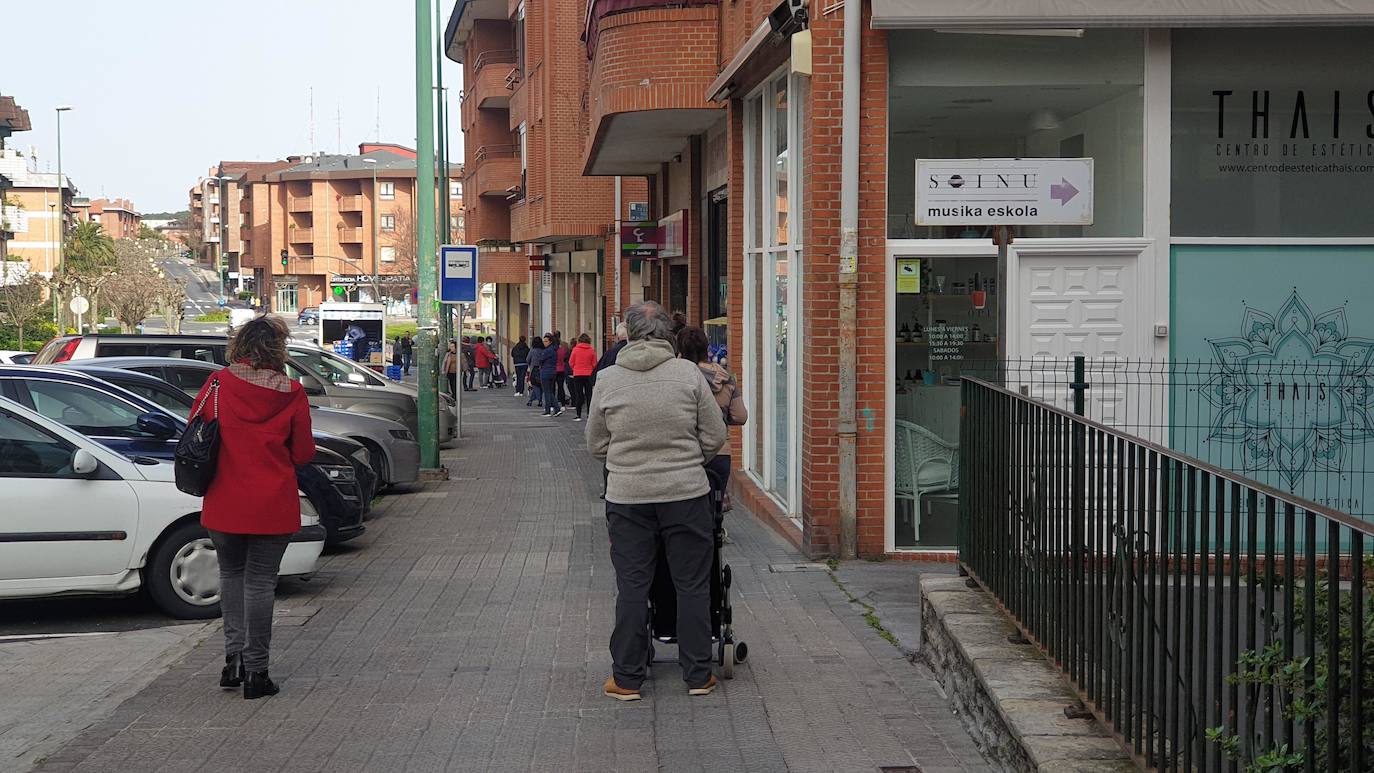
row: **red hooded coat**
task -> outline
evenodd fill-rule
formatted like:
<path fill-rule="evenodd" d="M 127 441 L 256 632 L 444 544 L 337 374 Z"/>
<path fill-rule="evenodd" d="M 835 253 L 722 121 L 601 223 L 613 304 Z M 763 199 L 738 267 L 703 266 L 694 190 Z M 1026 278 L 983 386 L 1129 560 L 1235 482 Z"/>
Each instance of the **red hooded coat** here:
<path fill-rule="evenodd" d="M 223 369 L 204 386 L 195 403 L 199 407 L 214 380 L 219 381 L 218 414 L 221 440 L 216 473 L 202 503 L 201 523 L 206 529 L 235 534 L 266 535 L 290 535 L 300 529 L 300 510 L 295 466 L 309 463 L 315 454 L 308 401 L 300 384 L 280 378 L 291 387 L 288 392 L 248 382 L 232 372 L 242 366 Z M 206 416 L 216 416 L 214 398 L 201 409 Z"/>

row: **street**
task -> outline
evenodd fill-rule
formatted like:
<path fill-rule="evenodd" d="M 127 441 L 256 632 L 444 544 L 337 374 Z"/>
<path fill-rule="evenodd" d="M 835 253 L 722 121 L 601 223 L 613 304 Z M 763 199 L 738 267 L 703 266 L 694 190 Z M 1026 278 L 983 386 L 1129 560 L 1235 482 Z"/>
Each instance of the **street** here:
<path fill-rule="evenodd" d="M 581 425 L 540 418 L 507 391 L 479 391 L 468 395 L 464 441 L 443 454 L 452 479 L 380 499 L 366 535 L 326 556 L 312 581 L 284 581 L 279 589 L 272 669 L 284 692 L 271 700 L 247 702 L 214 686 L 223 660 L 218 625 L 116 707 L 106 706 L 90 727 L 45 755 L 40 771 L 388 771 L 415 770 L 495 771 L 876 771 L 882 768 L 959 771 L 988 769 L 929 674 L 870 626 L 821 564 L 807 564 L 781 538 L 738 509 L 728 517 L 731 540 L 724 553 L 735 572 L 735 627 L 752 654 L 712 697 L 688 698 L 670 647 L 662 646 L 642 703 L 621 705 L 602 696 L 614 594 L 596 465 L 582 447 Z M 130 600 L 83 619 L 86 630 L 141 626 L 145 608 Z M 0 615 L 24 616 L 19 608 L 0 604 Z M 65 625 L 60 613 L 48 619 L 47 630 Z"/>

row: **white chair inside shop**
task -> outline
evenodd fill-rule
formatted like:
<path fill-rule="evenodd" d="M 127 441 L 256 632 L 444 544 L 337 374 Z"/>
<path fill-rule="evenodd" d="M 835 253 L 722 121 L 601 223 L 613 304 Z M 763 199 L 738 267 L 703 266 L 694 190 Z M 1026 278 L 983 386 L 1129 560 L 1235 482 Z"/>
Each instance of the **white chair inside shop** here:
<path fill-rule="evenodd" d="M 958 486 L 958 446 L 943 439 L 924 427 L 898 418 L 896 422 L 895 499 L 910 500 L 915 540 L 920 541 L 920 500 L 922 495 L 956 490 Z"/>

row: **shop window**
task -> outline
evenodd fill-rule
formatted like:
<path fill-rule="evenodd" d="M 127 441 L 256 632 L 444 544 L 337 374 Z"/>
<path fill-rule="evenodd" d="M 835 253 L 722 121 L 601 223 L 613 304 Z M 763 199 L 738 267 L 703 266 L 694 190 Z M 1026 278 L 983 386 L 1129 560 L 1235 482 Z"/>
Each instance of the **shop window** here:
<path fill-rule="evenodd" d="M 1172 232 L 1173 236 L 1224 237 L 1374 237 L 1367 206 L 1374 181 L 1374 87 L 1369 64 L 1370 29 L 1177 30 L 1172 35 Z"/>
<path fill-rule="evenodd" d="M 803 254 L 801 212 L 802 139 L 808 78 L 784 72 L 768 80 L 745 104 L 745 202 L 745 341 L 744 370 L 752 417 L 745 431 L 746 465 L 757 481 L 796 517 L 799 507 L 800 347 L 795 339 L 797 322 L 801 317 L 800 267 Z"/>
<path fill-rule="evenodd" d="M 1144 43 L 1141 31 L 1093 29 L 1080 36 L 957 34 L 924 30 L 889 31 L 890 70 L 888 198 L 888 238 L 930 238 L 989 237 L 985 228 L 915 226 L 915 160 L 949 158 L 1093 157 L 1095 221 L 1091 226 L 1018 228 L 1018 237 L 1139 236 L 1143 233 Z"/>

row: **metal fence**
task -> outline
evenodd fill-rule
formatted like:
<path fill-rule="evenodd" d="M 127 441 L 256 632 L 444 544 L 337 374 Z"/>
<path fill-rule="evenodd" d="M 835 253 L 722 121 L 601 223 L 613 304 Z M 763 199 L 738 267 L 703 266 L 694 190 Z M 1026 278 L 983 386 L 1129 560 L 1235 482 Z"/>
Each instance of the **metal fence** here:
<path fill-rule="evenodd" d="M 1330 508 L 1374 521 L 1374 362 L 1352 362 L 1334 357 L 1305 360 L 1170 361 L 1114 359 L 1028 359 L 964 364 L 960 371 L 1062 408 L 1073 408 L 1075 385 L 1081 386 L 1082 414 L 1095 421 Z"/>
<path fill-rule="evenodd" d="M 1025 634 L 1059 664 L 1089 706 L 1147 766 L 1161 770 L 1239 771 L 1246 770 L 1370 771 L 1374 761 L 1374 531 L 1359 519 L 1305 500 L 1140 437 L 987 381 L 965 378 L 962 383 L 959 550 L 962 567 L 1003 604 Z"/>

